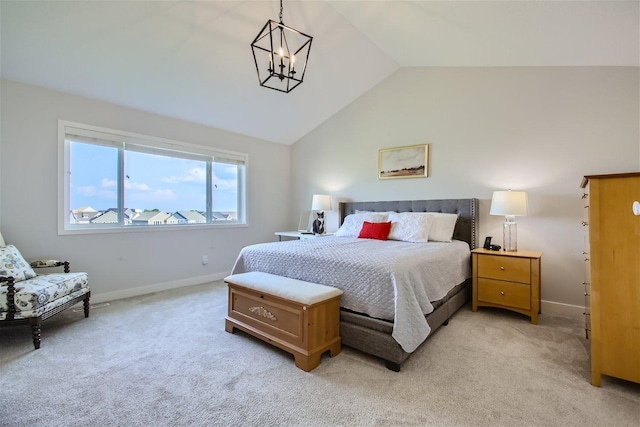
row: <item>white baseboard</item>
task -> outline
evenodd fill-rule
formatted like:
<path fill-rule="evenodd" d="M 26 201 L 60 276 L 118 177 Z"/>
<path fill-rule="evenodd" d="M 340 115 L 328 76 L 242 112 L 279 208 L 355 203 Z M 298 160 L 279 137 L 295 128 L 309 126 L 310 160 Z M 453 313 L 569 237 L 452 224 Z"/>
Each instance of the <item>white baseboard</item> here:
<path fill-rule="evenodd" d="M 92 294 L 91 299 L 92 304 L 96 304 L 132 297 L 183 287 L 196 285 L 221 280 L 228 276 L 230 272 L 223 272 L 203 276 L 199 276 L 175 281 L 167 282 L 117 291 L 99 294 Z M 542 300 L 541 303 L 541 312 L 545 314 L 552 314 L 573 317 L 582 317 L 584 312 L 584 307 L 580 306 Z"/>
<path fill-rule="evenodd" d="M 573 305 L 549 301 L 541 300 L 541 312 L 544 314 L 551 314 L 567 316 L 572 317 L 582 317 L 585 310 L 584 306 Z"/>
<path fill-rule="evenodd" d="M 224 273 L 216 273 L 208 275 L 195 277 L 145 286 L 98 294 L 91 294 L 91 303 L 96 304 L 126 298 L 183 287 L 201 284 L 221 280 L 229 275 L 229 271 Z"/>

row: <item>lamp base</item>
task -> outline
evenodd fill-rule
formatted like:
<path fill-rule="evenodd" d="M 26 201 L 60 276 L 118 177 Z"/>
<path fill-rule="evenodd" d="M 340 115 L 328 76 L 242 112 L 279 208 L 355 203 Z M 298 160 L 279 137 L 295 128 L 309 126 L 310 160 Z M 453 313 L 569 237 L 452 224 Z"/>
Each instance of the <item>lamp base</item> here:
<path fill-rule="evenodd" d="M 513 219 L 513 217 L 507 216 L 504 223 L 503 228 L 503 247 L 504 251 L 512 252 L 517 251 L 517 225 Z"/>

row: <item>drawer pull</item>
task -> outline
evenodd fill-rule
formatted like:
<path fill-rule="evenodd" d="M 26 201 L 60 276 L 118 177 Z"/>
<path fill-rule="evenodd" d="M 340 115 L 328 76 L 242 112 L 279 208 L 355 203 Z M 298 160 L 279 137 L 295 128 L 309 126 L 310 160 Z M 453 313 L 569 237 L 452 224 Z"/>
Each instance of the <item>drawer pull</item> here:
<path fill-rule="evenodd" d="M 504 271 L 506 269 L 502 266 L 501 265 L 500 270 Z"/>
<path fill-rule="evenodd" d="M 259 316 L 263 317 L 272 321 L 277 321 L 277 317 L 272 313 L 265 308 L 261 306 L 260 306 L 249 307 L 249 311 Z"/>
<path fill-rule="evenodd" d="M 500 293 L 501 295 L 505 295 L 504 291 L 500 291 Z"/>

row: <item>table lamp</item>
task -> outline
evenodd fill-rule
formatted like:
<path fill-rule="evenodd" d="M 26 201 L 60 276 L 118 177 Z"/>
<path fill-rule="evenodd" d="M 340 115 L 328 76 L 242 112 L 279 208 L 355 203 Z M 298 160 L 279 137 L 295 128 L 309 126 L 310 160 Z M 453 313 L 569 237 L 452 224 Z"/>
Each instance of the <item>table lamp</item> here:
<path fill-rule="evenodd" d="M 526 216 L 528 211 L 528 202 L 527 193 L 523 191 L 494 191 L 491 204 L 490 215 L 505 215 L 505 221 L 503 227 L 503 249 L 506 251 L 517 251 L 517 225 L 515 221 L 515 216 Z"/>

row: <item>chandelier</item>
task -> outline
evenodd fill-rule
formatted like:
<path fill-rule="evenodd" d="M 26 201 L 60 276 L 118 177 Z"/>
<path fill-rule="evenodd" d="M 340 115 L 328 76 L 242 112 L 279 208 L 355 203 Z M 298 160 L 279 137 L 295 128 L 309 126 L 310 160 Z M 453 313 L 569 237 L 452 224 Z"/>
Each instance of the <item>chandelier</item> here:
<path fill-rule="evenodd" d="M 258 78 L 261 86 L 288 93 L 303 82 L 312 41 L 312 37 L 285 25 L 283 21 L 283 11 L 282 0 L 280 0 L 280 6 L 279 23 L 270 19 L 267 22 L 251 44 Z"/>

